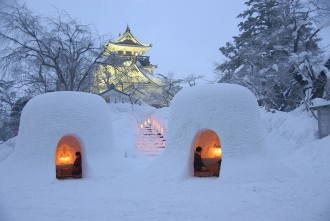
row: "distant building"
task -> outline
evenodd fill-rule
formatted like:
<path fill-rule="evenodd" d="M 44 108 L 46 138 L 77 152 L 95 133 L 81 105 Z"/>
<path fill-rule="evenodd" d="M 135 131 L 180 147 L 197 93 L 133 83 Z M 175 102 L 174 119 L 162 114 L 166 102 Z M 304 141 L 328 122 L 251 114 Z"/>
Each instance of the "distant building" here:
<path fill-rule="evenodd" d="M 100 94 L 114 87 L 117 90 L 129 95 L 133 103 L 141 99 L 150 104 L 157 104 L 159 101 L 151 99 L 162 93 L 162 87 L 164 84 L 161 80 L 153 75 L 153 71 L 157 68 L 157 65 L 153 65 L 150 63 L 149 56 L 143 56 L 153 45 L 140 42 L 131 32 L 129 26 L 127 26 L 126 31 L 113 42 L 110 41 L 107 45 L 107 49 L 103 60 L 99 62 L 100 66 L 99 70 L 95 74 L 95 78 L 94 83 L 95 89 L 94 93 Z"/>
<path fill-rule="evenodd" d="M 119 102 L 123 103 L 127 103 L 131 102 L 130 99 L 129 95 L 123 92 L 116 89 L 115 88 L 113 84 L 109 89 L 105 91 L 100 94 L 98 95 L 100 95 L 104 98 L 107 103 L 119 103 Z"/>

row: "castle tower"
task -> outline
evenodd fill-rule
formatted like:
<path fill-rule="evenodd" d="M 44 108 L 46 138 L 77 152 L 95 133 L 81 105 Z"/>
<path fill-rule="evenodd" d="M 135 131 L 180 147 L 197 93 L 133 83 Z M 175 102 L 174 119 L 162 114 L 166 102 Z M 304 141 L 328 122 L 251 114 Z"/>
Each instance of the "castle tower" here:
<path fill-rule="evenodd" d="M 113 42 L 110 41 L 106 46 L 106 51 L 104 56 L 104 60 L 100 62 L 99 70 L 95 74 L 94 84 L 96 89 L 95 93 L 103 93 L 108 90 L 111 90 L 111 86 L 114 86 L 118 90 L 130 95 L 133 101 L 140 99 L 144 100 L 149 103 L 148 99 L 154 95 L 161 93 L 162 91 L 163 82 L 158 78 L 153 75 L 153 71 L 157 68 L 157 65 L 152 65 L 149 60 L 149 56 L 143 56 L 152 46 L 152 44 L 141 43 L 132 33 L 128 25 L 127 26 L 126 31 Z"/>

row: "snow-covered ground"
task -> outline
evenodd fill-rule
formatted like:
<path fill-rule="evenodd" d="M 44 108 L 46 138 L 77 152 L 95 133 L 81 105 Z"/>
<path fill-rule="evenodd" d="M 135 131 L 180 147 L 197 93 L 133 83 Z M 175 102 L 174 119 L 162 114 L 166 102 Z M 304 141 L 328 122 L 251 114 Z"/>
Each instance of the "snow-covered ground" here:
<path fill-rule="evenodd" d="M 112 113 L 111 120 L 114 131 L 115 146 L 123 148 L 125 154 L 123 166 L 109 177 L 99 177 L 94 179 L 58 180 L 48 181 L 31 179 L 21 181 L 20 177 L 25 173 L 25 168 L 21 166 L 19 161 L 12 161 L 11 158 L 15 150 L 16 137 L 10 140 L 0 146 L 0 221 L 61 220 L 240 220 L 286 220 L 290 221 L 313 220 L 330 221 L 330 136 L 317 140 L 317 122 L 312 115 L 301 107 L 290 113 L 277 112 L 273 113 L 260 109 L 263 124 L 268 156 L 278 163 L 277 176 L 264 175 L 255 179 L 224 180 L 221 176 L 208 178 L 192 177 L 181 179 L 159 179 L 159 175 L 153 176 L 145 172 L 153 163 L 137 150 L 138 125 L 153 115 L 159 119 L 162 124 L 166 126 L 168 112 L 169 108 L 157 110 L 152 107 L 118 103 L 108 105 Z M 34 173 L 43 173 L 42 164 Z M 225 157 L 222 163 L 226 164 Z M 165 171 L 159 171 L 160 175 Z"/>

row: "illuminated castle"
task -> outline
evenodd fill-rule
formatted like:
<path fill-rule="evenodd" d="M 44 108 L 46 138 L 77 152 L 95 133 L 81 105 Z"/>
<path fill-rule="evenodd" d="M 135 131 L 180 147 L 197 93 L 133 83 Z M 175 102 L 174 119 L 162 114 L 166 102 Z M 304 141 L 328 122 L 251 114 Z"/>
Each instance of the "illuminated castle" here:
<path fill-rule="evenodd" d="M 107 45 L 104 59 L 100 63 L 99 70 L 96 72 L 94 82 L 95 89 L 94 93 L 105 93 L 106 91 L 115 89 L 129 95 L 132 102 L 136 102 L 137 100 L 141 99 L 150 104 L 157 103 L 153 99 L 162 92 L 162 87 L 164 84 L 161 80 L 153 75 L 153 71 L 157 68 L 157 65 L 152 65 L 149 60 L 149 56 L 143 56 L 153 45 L 140 42 L 131 32 L 129 26 L 127 26 L 126 31 L 113 42 L 110 41 Z"/>

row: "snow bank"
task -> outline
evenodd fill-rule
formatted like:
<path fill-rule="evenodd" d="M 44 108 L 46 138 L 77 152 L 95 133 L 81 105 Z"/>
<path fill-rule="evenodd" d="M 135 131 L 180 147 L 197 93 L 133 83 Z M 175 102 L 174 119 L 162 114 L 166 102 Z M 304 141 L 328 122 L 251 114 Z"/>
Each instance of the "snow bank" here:
<path fill-rule="evenodd" d="M 4 161 L 6 159 L 14 152 L 16 140 L 17 137 L 17 136 L 10 139 L 5 142 L 0 144 L 0 162 Z"/>
<path fill-rule="evenodd" d="M 330 105 L 330 101 L 325 100 L 325 99 L 320 98 L 316 98 L 312 100 L 312 104 L 311 107 L 318 107 L 328 105 Z"/>
<path fill-rule="evenodd" d="M 298 176 L 281 179 L 287 173 L 287 169 L 278 163 L 271 165 L 271 160 L 260 153 L 240 157 L 235 155 L 228 159 L 229 148 L 224 142 L 224 136 L 220 133 L 224 155 L 220 178 L 209 178 L 189 177 L 184 180 L 174 179 L 173 174 L 183 175 L 183 167 L 190 166 L 189 159 L 193 141 L 189 141 L 188 146 L 174 146 L 175 141 L 182 145 L 181 140 L 173 140 L 174 134 L 172 134 L 171 149 L 166 150 L 168 157 L 161 155 L 148 169 L 148 176 L 141 175 L 149 162 L 144 158 L 124 158 L 125 165 L 120 164 L 126 171 L 122 172 L 114 177 L 112 172 L 122 158 L 124 144 L 135 149 L 137 119 L 144 119 L 154 112 L 153 108 L 136 105 L 132 106 L 118 103 L 115 105 L 109 104 L 111 123 L 114 130 L 115 148 L 110 147 L 112 153 L 120 149 L 121 153 L 103 163 L 108 173 L 107 177 L 78 180 L 53 181 L 45 183 L 47 176 L 49 168 L 45 163 L 33 169 L 29 168 L 33 162 L 26 163 L 21 160 L 12 160 L 19 158 L 14 147 L 15 138 L 0 145 L 0 172 L 1 176 L 0 195 L 0 220 L 50 220 L 195 220 L 265 220 L 309 220 L 330 220 L 330 191 L 328 187 L 330 182 L 330 136 L 317 140 L 317 122 L 309 112 L 303 111 L 302 107 L 290 113 L 276 111 L 275 113 L 267 112 L 260 108 L 267 140 L 267 148 L 274 150 L 272 157 L 278 157 L 288 167 L 299 171 Z M 97 104 L 97 108 L 105 109 L 98 104 L 97 98 L 86 97 L 85 102 L 79 102 L 80 107 L 98 114 L 90 105 Z M 170 111 L 172 126 L 177 121 L 181 130 L 183 122 L 172 117 L 179 109 L 175 103 L 175 111 Z M 221 115 L 204 112 L 201 118 L 211 117 L 218 122 Z M 166 112 L 161 109 L 153 114 L 162 119 L 169 119 Z M 42 122 L 37 122 L 49 132 L 61 137 Z M 53 166 L 56 143 L 50 139 L 53 146 L 51 159 Z M 196 107 L 186 115 L 199 109 L 201 104 L 196 101 Z M 190 133 L 191 128 L 185 127 L 181 134 Z M 159 176 L 155 180 L 155 175 L 149 176 L 153 168 Z M 37 105 L 48 111 L 49 103 L 42 107 L 42 102 Z M 31 148 L 31 140 L 28 136 L 26 148 Z M 82 137 L 85 149 L 89 149 L 86 144 L 91 144 Z M 43 177 L 33 178 L 35 173 L 42 173 Z M 108 114 L 99 114 L 105 122 Z M 28 161 L 40 161 L 34 156 Z M 44 152 L 40 157 L 50 158 Z M 94 136 L 85 135 L 94 141 Z M 75 120 L 87 122 L 79 117 Z M 77 111 L 78 117 L 83 110 Z M 21 147 L 24 141 L 20 137 Z M 101 132 L 93 126 L 90 128 Z M 197 95 L 194 91 L 192 99 Z M 35 114 L 41 114 L 38 109 Z M 192 125 L 189 120 L 186 125 Z M 33 124 L 30 129 L 36 128 Z M 54 121 L 46 119 L 49 123 Z M 97 120 L 101 126 L 104 124 Z M 233 97 L 238 96 L 234 92 Z M 62 110 L 57 112 L 63 114 Z"/>
<path fill-rule="evenodd" d="M 152 119 L 156 120 L 158 122 L 166 128 L 167 128 L 168 117 L 169 109 L 168 107 L 164 107 L 160 109 L 157 109 L 153 115 L 152 114 Z"/>
<path fill-rule="evenodd" d="M 263 121 L 265 133 L 267 134 L 268 139 L 275 138 L 270 143 L 277 143 L 276 146 L 271 148 L 270 151 L 272 151 L 274 156 L 285 157 L 290 151 L 294 151 L 306 143 L 316 140 L 318 136 L 317 125 L 317 121 L 310 112 L 303 111 L 305 105 L 302 105 L 295 110 L 291 112 L 287 112 L 275 111 L 275 113 L 265 111 L 264 109 L 261 109 L 261 113 Z M 283 144 L 279 144 L 279 137 L 283 142 Z M 283 155 L 279 155 L 279 151 L 283 153 Z"/>
<path fill-rule="evenodd" d="M 326 179 L 330 180 L 330 175 L 326 171 L 330 171 L 330 150 L 329 146 L 330 136 L 325 137 L 321 139 L 318 139 L 318 123 L 310 111 L 306 111 L 305 105 L 302 105 L 289 113 L 285 112 L 277 111 L 274 113 L 261 110 L 262 119 L 263 119 L 265 133 L 267 138 L 267 147 L 272 156 L 282 163 L 286 165 L 293 170 L 303 175 L 306 175 L 310 177 L 317 175 Z M 316 106 L 321 105 L 327 105 L 329 102 L 318 98 L 313 100 L 313 104 Z"/>
<path fill-rule="evenodd" d="M 145 104 L 140 105 L 128 103 L 109 103 L 108 106 L 112 114 L 111 117 L 111 122 L 114 128 L 115 128 L 114 132 L 115 144 L 116 147 L 120 147 L 121 154 L 127 158 L 134 158 L 143 154 L 138 150 L 137 146 L 138 134 L 138 126 L 147 119 L 151 117 L 153 113 L 157 110 L 156 108 Z"/>
<path fill-rule="evenodd" d="M 151 120 L 151 126 L 154 128 L 163 135 L 163 136 L 166 140 L 167 127 L 168 117 L 169 108 L 168 107 L 164 107 L 160 109 L 159 109 L 152 115 Z"/>
<path fill-rule="evenodd" d="M 118 152 L 113 144 L 113 131 L 110 119 L 110 112 L 105 102 L 100 96 L 79 92 L 53 92 L 37 96 L 30 100 L 24 108 L 22 113 L 18 135 L 15 150 L 10 159 L 15 162 L 20 164 L 20 171 L 15 172 L 26 174 L 31 179 L 32 177 L 39 181 L 47 181 L 56 179 L 55 173 L 56 163 L 56 151 L 60 140 L 65 136 L 72 136 L 77 139 L 81 147 L 83 167 L 83 178 L 107 176 L 111 173 L 112 164 L 119 164 Z M 76 158 L 72 152 L 70 158 Z"/>
<path fill-rule="evenodd" d="M 249 90 L 241 86 L 228 84 L 215 84 L 213 85 L 202 85 L 183 89 L 174 98 L 171 103 L 167 131 L 167 142 L 166 147 L 162 155 L 158 158 L 149 166 L 148 170 L 162 175 L 165 179 L 173 176 L 186 177 L 193 174 L 193 157 L 196 146 L 197 137 L 203 132 L 207 130 L 211 130 L 215 132 L 220 139 L 222 150 L 222 160 L 221 176 L 227 177 L 233 175 L 227 165 L 231 165 L 230 161 L 239 164 L 240 160 L 244 159 L 244 163 L 248 158 L 252 161 L 265 157 L 265 148 L 261 118 L 259 108 L 255 97 Z M 246 165 L 238 165 L 241 169 L 250 166 Z"/>

